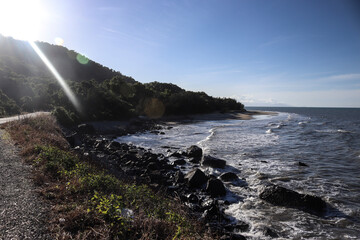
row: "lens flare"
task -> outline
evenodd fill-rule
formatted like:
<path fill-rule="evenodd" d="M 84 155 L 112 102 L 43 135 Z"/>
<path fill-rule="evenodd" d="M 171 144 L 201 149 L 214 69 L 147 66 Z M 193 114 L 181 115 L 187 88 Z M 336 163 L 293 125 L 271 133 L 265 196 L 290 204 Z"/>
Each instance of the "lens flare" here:
<path fill-rule="evenodd" d="M 56 45 L 63 46 L 64 42 L 65 41 L 61 38 L 57 37 L 56 39 L 55 37 L 55 43 Z"/>
<path fill-rule="evenodd" d="M 55 68 L 52 64 L 48 59 L 33 41 L 29 41 L 29 42 L 31 46 L 41 59 L 50 71 L 54 76 L 59 83 L 62 88 L 69 99 L 76 109 L 76 110 L 80 112 L 81 111 L 80 106 L 80 105 L 74 94 L 67 84 Z"/>
<path fill-rule="evenodd" d="M 85 64 L 84 65 L 88 63 L 89 61 L 89 60 L 86 56 L 79 54 L 78 53 L 76 57 L 77 61 L 81 64 Z"/>

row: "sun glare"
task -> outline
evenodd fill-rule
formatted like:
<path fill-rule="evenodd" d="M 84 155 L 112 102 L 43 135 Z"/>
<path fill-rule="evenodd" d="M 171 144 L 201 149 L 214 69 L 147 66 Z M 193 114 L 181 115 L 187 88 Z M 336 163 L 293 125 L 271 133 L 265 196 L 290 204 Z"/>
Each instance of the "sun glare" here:
<path fill-rule="evenodd" d="M 52 64 L 36 44 L 35 42 L 31 41 L 29 41 L 29 42 L 31 46 L 41 59 L 54 76 L 60 85 L 63 89 L 65 93 L 76 109 L 80 112 L 81 112 L 81 108 L 79 103 L 75 95 L 67 84 L 55 68 Z"/>
<path fill-rule="evenodd" d="M 0 0 L 0 34 L 22 40 L 29 40 L 27 41 L 37 40 L 39 34 L 42 28 L 46 22 L 46 12 L 43 6 L 39 0 Z"/>

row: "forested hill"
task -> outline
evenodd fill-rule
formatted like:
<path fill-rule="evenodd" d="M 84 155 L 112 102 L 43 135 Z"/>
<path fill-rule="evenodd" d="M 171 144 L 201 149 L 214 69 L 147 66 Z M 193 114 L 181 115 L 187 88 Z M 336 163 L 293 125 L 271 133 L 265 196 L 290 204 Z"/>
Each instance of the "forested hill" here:
<path fill-rule="evenodd" d="M 173 84 L 156 82 L 144 84 L 138 82 L 131 78 L 88 59 L 82 55 L 63 47 L 41 42 L 36 43 L 40 49 L 70 86 L 81 106 L 81 110 L 75 109 L 66 96 L 56 80 L 29 43 L 0 35 L 0 116 L 16 114 L 22 112 L 29 112 L 41 110 L 54 111 L 69 124 L 85 120 L 118 120 L 140 115 L 146 115 L 151 118 L 156 118 L 166 115 L 205 113 L 216 111 L 244 110 L 244 106 L 235 100 L 226 98 L 213 98 L 202 92 L 195 92 L 187 91 Z"/>

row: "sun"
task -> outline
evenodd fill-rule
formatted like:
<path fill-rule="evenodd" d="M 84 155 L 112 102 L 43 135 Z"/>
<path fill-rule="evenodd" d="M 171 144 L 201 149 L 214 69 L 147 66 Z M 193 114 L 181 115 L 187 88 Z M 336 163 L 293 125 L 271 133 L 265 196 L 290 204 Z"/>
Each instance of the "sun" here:
<path fill-rule="evenodd" d="M 30 41 L 38 40 L 39 35 L 42 29 L 46 23 L 46 12 L 40 0 L 0 0 L 0 34 L 18 39 Z"/>

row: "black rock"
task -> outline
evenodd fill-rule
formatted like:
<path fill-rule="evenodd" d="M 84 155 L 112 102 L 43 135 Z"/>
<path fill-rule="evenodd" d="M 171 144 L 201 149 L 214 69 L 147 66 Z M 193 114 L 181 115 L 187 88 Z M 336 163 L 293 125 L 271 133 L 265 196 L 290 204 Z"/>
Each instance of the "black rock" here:
<path fill-rule="evenodd" d="M 230 240 L 246 240 L 246 237 L 242 235 L 238 234 L 233 234 L 232 236 L 231 234 Z"/>
<path fill-rule="evenodd" d="M 186 161 L 183 159 L 180 159 L 176 160 L 172 163 L 175 165 L 182 165 L 186 164 Z"/>
<path fill-rule="evenodd" d="M 185 179 L 187 179 L 189 187 L 194 188 L 198 188 L 205 184 L 206 183 L 208 179 L 204 173 L 199 169 L 198 168 L 191 171 L 187 174 L 186 173 Z"/>
<path fill-rule="evenodd" d="M 207 210 L 211 208 L 212 206 L 216 206 L 215 200 L 213 199 L 205 199 L 207 200 L 203 200 L 201 203 L 201 208 L 202 206 L 203 210 Z"/>
<path fill-rule="evenodd" d="M 203 152 L 201 148 L 195 145 L 193 145 L 187 149 L 187 156 L 190 157 L 195 158 L 200 160 L 202 156 Z"/>
<path fill-rule="evenodd" d="M 265 236 L 269 236 L 273 238 L 278 238 L 279 236 L 275 231 L 267 227 L 266 227 L 263 232 Z"/>
<path fill-rule="evenodd" d="M 308 167 L 308 165 L 304 163 L 299 161 L 298 164 L 299 166 Z"/>
<path fill-rule="evenodd" d="M 192 193 L 193 194 L 190 194 L 187 196 L 189 204 L 190 203 L 198 204 L 199 200 L 197 196 L 196 195 Z"/>
<path fill-rule="evenodd" d="M 125 155 L 124 153 L 121 157 L 121 161 L 124 162 L 130 161 L 133 162 L 137 162 L 139 159 L 135 156 L 137 155 L 127 153 Z"/>
<path fill-rule="evenodd" d="M 180 170 L 176 172 L 174 176 L 175 183 L 183 183 L 184 181 L 184 176 L 182 172 L 182 170 L 181 172 Z"/>
<path fill-rule="evenodd" d="M 271 185 L 266 187 L 264 191 L 259 194 L 261 199 L 273 204 L 276 205 L 295 208 L 302 210 L 306 212 L 313 213 L 317 215 L 323 215 L 326 210 L 326 202 L 319 197 L 306 194 L 301 194 L 283 187 L 275 185 Z"/>
<path fill-rule="evenodd" d="M 183 152 L 179 151 L 173 153 L 169 156 L 171 157 L 175 157 L 180 158 L 184 157 L 184 156 Z"/>
<path fill-rule="evenodd" d="M 100 139 L 96 140 L 94 144 L 94 148 L 97 150 L 104 150 L 107 144 L 108 144 L 108 140 L 103 139 Z"/>
<path fill-rule="evenodd" d="M 246 237 L 242 236 L 244 235 L 236 234 L 231 234 L 233 235 L 228 236 L 230 235 L 225 235 L 220 238 L 220 240 L 246 240 Z"/>
<path fill-rule="evenodd" d="M 250 225 L 247 223 L 240 221 L 236 224 L 235 229 L 240 231 L 242 232 L 247 231 L 250 229 Z"/>
<path fill-rule="evenodd" d="M 112 141 L 108 144 L 107 149 L 108 149 L 112 151 L 120 150 L 122 147 L 121 143 L 114 141 Z"/>
<path fill-rule="evenodd" d="M 204 155 L 202 161 L 202 165 L 207 166 L 209 166 L 215 168 L 224 168 L 226 165 L 226 161 L 221 159 L 216 158 L 208 155 Z"/>
<path fill-rule="evenodd" d="M 71 147 L 81 146 L 79 145 L 81 145 L 81 141 L 79 135 L 76 133 L 69 135 L 64 138 L 69 142 L 69 143 Z"/>
<path fill-rule="evenodd" d="M 196 164 L 200 162 L 201 158 L 191 158 L 190 157 L 189 162 L 192 163 Z"/>
<path fill-rule="evenodd" d="M 147 169 L 152 170 L 158 170 L 159 169 L 159 165 L 155 162 L 151 162 L 147 165 Z"/>
<path fill-rule="evenodd" d="M 226 195 L 226 190 L 222 182 L 218 179 L 211 179 L 207 182 L 206 191 L 213 197 L 223 196 Z"/>
<path fill-rule="evenodd" d="M 236 174 L 231 172 L 226 172 L 228 173 L 222 173 L 224 174 L 220 175 L 220 179 L 226 182 L 228 182 L 235 181 L 239 179 L 237 175 Z"/>

